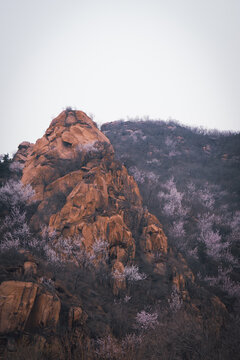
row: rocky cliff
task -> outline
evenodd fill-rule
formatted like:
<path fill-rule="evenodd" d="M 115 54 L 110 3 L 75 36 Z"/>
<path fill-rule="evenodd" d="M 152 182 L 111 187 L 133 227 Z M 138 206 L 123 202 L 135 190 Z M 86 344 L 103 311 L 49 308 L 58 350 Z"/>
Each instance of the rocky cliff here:
<path fill-rule="evenodd" d="M 157 252 L 160 259 L 155 267 L 155 271 L 164 274 L 166 265 L 164 259 L 168 251 L 167 239 L 158 220 L 146 210 L 143 209 L 142 201 L 137 184 L 122 164 L 114 160 L 114 151 L 107 137 L 99 131 L 93 121 L 80 111 L 64 111 L 53 121 L 43 137 L 37 141 L 28 157 L 23 171 L 22 182 L 31 185 L 35 191 L 35 200 L 39 202 L 38 208 L 31 220 L 32 227 L 38 232 L 43 224 L 65 237 L 77 235 L 81 237 L 86 248 L 89 252 L 95 240 L 107 241 L 108 245 L 109 256 L 112 265 L 121 267 L 135 258 L 136 247 L 144 260 L 154 265 L 154 256 Z"/>
<path fill-rule="evenodd" d="M 48 239 L 48 247 L 58 251 L 60 258 L 64 261 L 65 252 L 62 244 L 65 238 L 71 242 L 71 249 L 81 243 L 81 249 L 100 271 L 86 269 L 82 270 L 81 256 L 77 253 L 64 268 L 55 267 L 38 253 L 33 256 L 27 251 L 23 250 L 21 260 L 18 265 L 2 268 L 0 291 L 0 348 L 3 343 L 10 352 L 27 339 L 27 345 L 34 344 L 43 351 L 57 355 L 59 359 L 74 359 L 71 348 L 76 350 L 78 341 L 89 344 L 90 339 L 108 335 L 122 337 L 133 331 L 136 315 L 140 310 L 158 306 L 163 303 L 171 308 L 173 313 L 184 304 L 200 323 L 203 318 L 204 301 L 189 293 L 189 288 L 194 287 L 194 277 L 182 256 L 169 249 L 167 239 L 157 218 L 144 208 L 137 184 L 122 164 L 114 159 L 114 151 L 108 139 L 85 113 L 68 109 L 54 119 L 42 138 L 34 146 L 23 142 L 14 158 L 24 164 L 22 179 L 23 185 L 31 185 L 35 193 L 34 198 L 35 206 L 29 220 L 33 235 L 44 238 L 43 232 L 54 233 L 54 237 Z M 207 314 L 207 322 L 215 330 L 220 328 L 226 311 L 218 299 L 207 296 L 207 307 L 214 316 Z M 97 257 L 93 255 L 95 245 L 104 244 L 104 252 L 99 252 Z M 96 354 L 90 357 L 90 350 L 85 348 L 83 359 L 96 359 Z M 68 345 L 60 330 L 65 329 L 68 333 Z"/>

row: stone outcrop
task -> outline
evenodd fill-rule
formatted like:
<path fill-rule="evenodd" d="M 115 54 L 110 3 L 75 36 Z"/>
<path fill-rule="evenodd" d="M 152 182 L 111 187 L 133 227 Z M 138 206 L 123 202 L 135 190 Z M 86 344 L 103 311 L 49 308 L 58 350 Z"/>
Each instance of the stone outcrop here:
<path fill-rule="evenodd" d="M 18 151 L 16 153 L 13 158 L 13 161 L 18 162 L 22 163 L 20 164 L 25 164 L 26 161 L 28 156 L 30 155 L 33 148 L 34 144 L 33 144 L 29 142 L 25 141 L 21 143 L 20 143 L 18 147 Z"/>
<path fill-rule="evenodd" d="M 59 319 L 59 315 L 61 307 L 61 304 L 59 299 L 56 295 L 48 293 L 43 293 L 38 296 L 37 297 L 32 309 L 31 315 L 28 322 L 27 327 L 29 328 L 46 327 L 50 325 L 55 328 L 58 323 Z"/>
<path fill-rule="evenodd" d="M 68 327 L 69 329 L 73 329 L 76 326 L 80 326 L 85 322 L 87 318 L 87 314 L 85 313 L 84 312 L 80 306 L 73 306 L 69 309 L 68 318 Z"/>
<path fill-rule="evenodd" d="M 50 194 L 46 194 L 46 187 L 64 175 L 72 172 L 74 168 L 80 169 L 91 158 L 95 160 L 104 156 L 111 156 L 113 153 L 113 149 L 108 139 L 99 131 L 90 118 L 87 117 L 83 112 L 77 111 L 64 111 L 55 119 L 52 122 L 42 138 L 38 140 L 34 146 L 30 155 L 27 160 L 22 179 L 23 183 L 29 183 L 33 186 L 36 193 L 36 199 L 41 201 Z"/>
<path fill-rule="evenodd" d="M 35 200 L 39 202 L 38 208 L 31 220 L 31 225 L 38 232 L 43 224 L 56 231 L 59 236 L 80 236 L 86 248 L 90 251 L 93 244 L 96 240 L 103 240 L 109 244 L 108 249 L 112 266 L 123 267 L 130 261 L 135 259 L 137 245 L 142 252 L 142 257 L 144 261 L 154 264 L 154 257 L 156 252 L 166 255 L 168 251 L 167 239 L 157 218 L 143 210 L 142 201 L 137 184 L 129 174 L 124 166 L 114 159 L 114 151 L 107 137 L 99 131 L 93 121 L 80 111 L 66 110 L 53 120 L 43 137 L 36 142 L 25 164 L 22 180 L 23 184 L 31 184 L 35 192 Z M 116 284 L 121 282 L 115 281 L 114 292 L 116 293 Z M 160 269 L 163 274 L 164 265 Z"/>
<path fill-rule="evenodd" d="M 37 285 L 30 282 L 10 281 L 6 281 L 0 284 L 0 333 L 10 333 L 16 331 L 20 331 L 24 330 L 27 321 L 35 300 L 37 292 Z"/>
<path fill-rule="evenodd" d="M 54 294 L 49 293 L 37 284 L 32 282 L 16 281 L 3 281 L 0 286 L 0 334 L 6 334 L 16 332 L 21 332 L 27 329 L 33 329 L 39 327 L 46 327 L 48 326 L 55 327 L 59 320 L 59 316 L 61 305 L 59 298 Z"/>

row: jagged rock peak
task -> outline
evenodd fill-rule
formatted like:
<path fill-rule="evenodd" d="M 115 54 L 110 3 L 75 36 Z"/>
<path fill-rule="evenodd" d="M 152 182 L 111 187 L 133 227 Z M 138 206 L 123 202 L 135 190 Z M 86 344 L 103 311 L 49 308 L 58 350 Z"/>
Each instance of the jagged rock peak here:
<path fill-rule="evenodd" d="M 54 119 L 52 121 L 49 127 L 46 131 L 45 135 L 51 142 L 54 138 L 54 134 L 57 137 L 63 135 L 62 139 L 66 146 L 70 146 L 79 145 L 79 143 L 84 144 L 98 141 L 103 142 L 110 143 L 108 139 L 98 130 L 96 125 L 83 111 L 71 110 L 67 109 L 62 112 Z"/>
<path fill-rule="evenodd" d="M 135 258 L 137 246 L 145 262 L 153 263 L 156 251 L 166 256 L 168 247 L 166 237 L 158 220 L 152 215 L 143 209 L 142 202 L 138 187 L 132 176 L 129 175 L 125 167 L 114 159 L 114 154 L 112 146 L 104 134 L 99 131 L 91 119 L 87 115 L 80 111 L 65 110 L 51 123 L 44 136 L 35 143 L 32 153 L 25 164 L 22 180 L 24 184 L 31 184 L 36 193 L 35 198 L 39 203 L 37 210 L 30 221 L 36 232 L 41 230 L 42 225 L 48 226 L 60 236 L 73 238 L 79 236 L 89 250 L 97 239 L 108 243 L 109 256 L 113 265 L 113 271 L 123 268 L 121 264 L 125 265 Z M 159 273 L 164 274 L 167 270 L 163 260 L 155 269 Z"/>
<path fill-rule="evenodd" d="M 45 186 L 73 170 L 79 169 L 85 165 L 91 160 L 95 161 L 101 159 L 112 159 L 114 152 L 109 140 L 97 127 L 95 123 L 82 111 L 64 110 L 58 117 L 53 120 L 42 138 L 37 141 L 27 159 L 23 173 L 22 182 L 25 184 L 31 184 L 36 192 L 36 200 L 42 200 Z"/>

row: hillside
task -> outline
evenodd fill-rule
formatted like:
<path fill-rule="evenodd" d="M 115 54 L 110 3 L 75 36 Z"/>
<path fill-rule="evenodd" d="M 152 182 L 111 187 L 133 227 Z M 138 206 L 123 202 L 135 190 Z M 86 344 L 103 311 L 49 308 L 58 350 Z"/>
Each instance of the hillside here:
<path fill-rule="evenodd" d="M 121 160 L 138 183 L 143 199 L 144 205 L 160 219 L 168 236 L 169 243 L 180 251 L 187 259 L 198 281 L 204 286 L 208 286 L 232 309 L 239 309 L 240 289 L 239 285 L 240 277 L 239 269 L 240 241 L 239 234 L 240 224 L 240 133 L 223 133 L 215 131 L 209 132 L 199 129 L 190 128 L 173 121 L 139 121 L 121 121 L 104 124 L 101 129 L 109 138 L 115 149 L 117 158 Z"/>
<path fill-rule="evenodd" d="M 240 196 L 240 133 L 223 133 L 215 131 L 209 132 L 199 129 L 190 128 L 173 121 L 166 122 L 162 121 L 139 121 L 117 121 L 102 125 L 102 130 L 109 138 L 114 147 L 117 158 L 121 159 L 128 169 L 135 166 L 140 170 L 148 172 L 154 172 L 155 175 L 159 175 L 163 183 L 172 176 L 176 178 L 178 185 L 182 188 L 188 182 L 192 181 L 198 188 L 206 181 L 212 185 L 218 184 L 223 191 L 227 191 L 232 207 L 239 208 Z"/>
<path fill-rule="evenodd" d="M 157 218 L 143 204 L 138 185 L 122 163 L 115 159 L 114 150 L 109 140 L 83 112 L 67 109 L 52 121 L 42 138 L 34 144 L 22 142 L 12 161 L 5 157 L 1 162 L 0 213 L 0 282 L 0 354 L 3 359 L 157 359 L 219 359 L 220 354 L 226 358 L 234 358 L 236 349 L 238 322 L 230 320 L 231 314 L 216 294 L 195 281 L 195 277 L 181 252 L 174 244 L 170 245 L 164 231 L 169 231 L 168 224 L 163 228 L 158 219 L 167 218 L 168 211 Z"/>

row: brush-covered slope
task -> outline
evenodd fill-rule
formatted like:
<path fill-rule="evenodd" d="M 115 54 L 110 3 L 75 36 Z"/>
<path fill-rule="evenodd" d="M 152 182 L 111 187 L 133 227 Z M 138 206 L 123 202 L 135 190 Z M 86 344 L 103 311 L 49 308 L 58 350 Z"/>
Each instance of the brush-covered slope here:
<path fill-rule="evenodd" d="M 13 209 L 8 207 L 1 213 L 0 244 L 1 248 L 0 297 L 0 352 L 18 359 L 20 353 L 29 358 L 28 352 L 41 353 L 41 358 L 78 359 L 81 352 L 81 359 L 121 359 L 128 355 L 130 359 L 143 359 L 172 358 L 176 352 L 178 358 L 185 358 L 186 351 L 190 359 L 199 358 L 193 343 L 205 344 L 203 329 L 207 329 L 207 336 L 211 337 L 211 352 L 215 346 L 215 333 L 219 338 L 227 310 L 216 296 L 212 296 L 194 283 L 194 277 L 182 255 L 170 248 L 159 220 L 144 207 L 138 186 L 133 178 L 119 161 L 115 160 L 113 148 L 109 140 L 83 112 L 68 109 L 53 120 L 43 137 L 33 146 L 23 142 L 14 158 L 23 164 L 22 185 L 15 180 L 3 186 L 0 192 L 0 200 L 4 203 L 6 196 L 11 197 L 11 191 L 19 191 L 15 198 L 22 201 L 18 204 L 15 200 Z M 183 329 L 186 337 L 194 335 L 190 347 L 186 347 L 185 339 L 174 349 L 168 345 L 182 334 Z M 23 198 L 28 200 L 24 209 Z M 14 249 L 10 248 L 12 243 L 16 245 Z M 163 331 L 163 323 L 168 332 Z"/>
<path fill-rule="evenodd" d="M 117 121 L 104 124 L 101 129 L 110 140 L 115 149 L 116 157 L 122 161 L 133 175 L 135 166 L 139 171 L 139 177 L 142 171 L 142 177 L 138 182 L 140 185 L 144 180 L 144 174 L 152 172 L 157 176 L 160 176 L 160 181 L 163 183 L 173 175 L 181 188 L 191 181 L 199 187 L 207 182 L 211 185 L 219 185 L 221 190 L 228 191 L 228 202 L 231 202 L 232 209 L 239 208 L 240 196 L 240 134 L 238 133 L 211 131 L 206 131 L 200 128 L 191 128 L 180 124 L 174 121 L 133 120 L 131 121 Z"/>
<path fill-rule="evenodd" d="M 182 252 L 187 260 L 199 281 L 220 296 L 231 311 L 239 311 L 240 297 L 240 274 L 239 270 L 240 238 L 240 134 L 189 128 L 173 121 L 120 121 L 104 124 L 101 129 L 109 138 L 116 152 L 116 157 L 122 161 L 138 183 L 143 200 L 144 205 L 160 219 L 163 225 L 170 244 Z"/>

